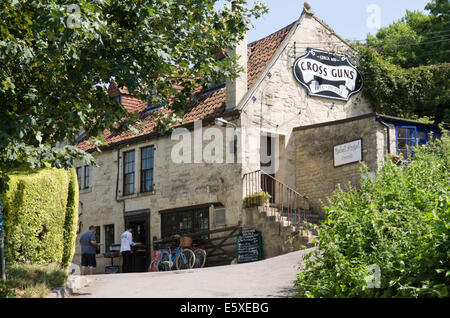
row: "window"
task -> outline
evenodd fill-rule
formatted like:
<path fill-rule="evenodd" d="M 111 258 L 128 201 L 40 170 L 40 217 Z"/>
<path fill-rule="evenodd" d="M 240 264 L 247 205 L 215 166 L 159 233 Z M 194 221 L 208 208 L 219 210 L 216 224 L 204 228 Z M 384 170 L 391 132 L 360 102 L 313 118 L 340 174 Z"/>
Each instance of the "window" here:
<path fill-rule="evenodd" d="M 110 225 L 105 225 L 105 252 L 110 252 L 110 249 L 111 245 L 115 243 L 114 223 Z"/>
<path fill-rule="evenodd" d="M 161 109 L 163 106 L 161 100 L 157 99 L 157 93 L 153 92 L 151 92 L 150 95 L 147 100 L 147 107 L 146 111 L 148 112 L 152 112 Z"/>
<path fill-rule="evenodd" d="M 124 195 L 129 195 L 134 193 L 135 174 L 135 170 L 134 166 L 135 162 L 135 151 L 133 150 L 134 151 L 125 152 L 124 155 Z"/>
<path fill-rule="evenodd" d="M 96 226 L 95 229 L 96 230 L 95 235 L 95 239 L 97 243 L 101 243 L 101 237 L 100 230 L 101 230 L 100 226 Z M 96 254 L 100 254 L 100 246 L 97 246 L 96 249 Z"/>
<path fill-rule="evenodd" d="M 427 143 L 430 139 L 430 133 L 433 133 L 433 140 L 440 137 L 440 131 L 422 127 L 408 126 L 396 126 L 396 133 L 397 153 L 402 155 L 405 160 L 409 162 L 413 154 L 411 148 L 417 145 L 423 145 Z"/>
<path fill-rule="evenodd" d="M 397 126 L 396 132 L 397 134 L 397 150 L 398 154 L 402 154 L 404 159 L 409 160 L 411 156 L 411 150 L 407 148 L 410 148 L 416 145 L 416 127 L 406 126 Z"/>
<path fill-rule="evenodd" d="M 181 235 L 189 233 L 194 233 L 208 231 L 209 229 L 209 207 L 203 208 L 196 208 L 188 209 L 183 211 L 175 212 L 170 212 L 162 214 L 162 229 L 161 233 L 163 238 L 168 238 L 175 234 L 179 234 Z M 210 236 L 206 235 L 202 238 L 207 238 Z"/>
<path fill-rule="evenodd" d="M 154 156 L 154 147 L 146 147 L 141 149 L 141 192 L 148 192 L 152 191 L 153 187 L 153 178 Z"/>
<path fill-rule="evenodd" d="M 122 104 L 122 96 L 120 93 L 119 95 L 115 96 L 116 101 L 121 104 Z"/>
<path fill-rule="evenodd" d="M 84 182 L 84 187 L 85 189 L 89 188 L 90 177 L 89 174 L 90 173 L 89 166 L 85 166 L 84 169 L 85 174 L 84 177 L 85 177 Z"/>
<path fill-rule="evenodd" d="M 78 184 L 78 188 L 81 189 L 82 181 L 82 169 L 81 167 L 77 167 L 76 170 Z"/>

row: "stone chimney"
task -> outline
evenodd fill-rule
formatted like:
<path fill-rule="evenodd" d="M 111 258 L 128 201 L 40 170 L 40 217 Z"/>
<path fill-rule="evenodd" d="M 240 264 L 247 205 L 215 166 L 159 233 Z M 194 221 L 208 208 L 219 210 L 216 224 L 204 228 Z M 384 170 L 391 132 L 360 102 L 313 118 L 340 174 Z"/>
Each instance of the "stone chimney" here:
<path fill-rule="evenodd" d="M 230 57 L 238 56 L 238 63 L 243 70 L 235 80 L 226 79 L 226 111 L 230 111 L 235 109 L 241 100 L 247 92 L 247 59 L 248 61 L 247 52 L 247 36 L 245 31 L 244 37 L 236 46 L 235 48 L 227 52 Z M 232 5 L 234 11 L 236 4 L 233 0 Z"/>

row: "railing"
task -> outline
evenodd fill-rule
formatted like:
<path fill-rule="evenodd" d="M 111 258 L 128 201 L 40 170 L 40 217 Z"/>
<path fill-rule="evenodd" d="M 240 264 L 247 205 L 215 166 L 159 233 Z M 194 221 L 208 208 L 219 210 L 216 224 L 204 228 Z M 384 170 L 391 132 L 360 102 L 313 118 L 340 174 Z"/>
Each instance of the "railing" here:
<path fill-rule="evenodd" d="M 279 219 L 287 218 L 293 226 L 301 226 L 306 220 L 306 214 L 309 209 L 309 205 L 308 198 L 288 186 L 270 175 L 260 170 L 245 174 L 243 178 L 245 198 L 263 192 L 268 193 L 271 197 L 269 203 L 271 208 L 277 208 L 279 211 Z"/>

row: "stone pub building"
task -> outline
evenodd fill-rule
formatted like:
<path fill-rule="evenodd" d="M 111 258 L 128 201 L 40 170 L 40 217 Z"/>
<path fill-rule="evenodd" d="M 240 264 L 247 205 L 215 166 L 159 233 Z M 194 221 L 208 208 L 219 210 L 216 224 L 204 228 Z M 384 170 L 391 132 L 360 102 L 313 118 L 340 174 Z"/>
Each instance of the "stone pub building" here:
<path fill-rule="evenodd" d="M 186 110 L 180 136 L 162 136 L 153 131 L 154 125 L 148 114 L 167 111 L 133 97 L 126 89 L 111 83 L 108 91 L 129 111 L 138 110 L 144 116 L 145 130 L 138 133 L 128 132 L 118 135 L 105 132 L 103 137 L 107 142 L 98 155 L 98 167 L 76 165 L 80 190 L 79 234 L 85 232 L 91 224 L 97 227 L 97 239 L 102 245 L 97 254 L 97 273 L 103 273 L 111 260 L 103 257 L 113 243 L 120 243 L 120 236 L 127 225 L 134 227 L 134 240 L 144 244 L 135 254 L 135 271 L 146 271 L 152 256 L 154 239 L 167 238 L 174 234 L 205 232 L 236 226 L 258 229 L 262 234 L 265 257 L 276 256 L 289 250 L 287 242 L 299 232 L 296 222 L 299 215 L 313 222 L 323 217 L 322 204 L 338 184 L 358 183 L 360 179 L 359 162 L 365 162 L 373 173 L 389 154 L 402 154 L 408 158 L 407 146 L 428 141 L 429 132 L 439 132 L 435 126 L 374 113 L 370 104 L 363 96 L 364 80 L 351 62 L 357 51 L 315 15 L 309 6 L 305 5 L 300 17 L 282 29 L 262 39 L 248 44 L 245 38 L 231 53 L 239 56 L 239 62 L 244 70 L 237 79 L 201 92 L 197 95 L 198 102 Z M 211 141 L 220 131 L 223 137 L 221 144 L 226 158 L 216 161 L 197 157 L 210 146 Z M 244 198 L 262 191 L 271 194 L 270 204 L 265 208 L 246 208 L 243 204 Z M 191 151 L 182 155 L 189 159 L 179 163 L 172 157 L 182 139 L 191 139 Z M 88 151 L 95 150 L 81 139 L 77 146 Z M 73 263 L 79 264 L 81 259 L 79 242 Z M 232 254 L 223 264 L 233 261 Z M 115 259 L 114 264 L 119 265 L 120 259 Z"/>

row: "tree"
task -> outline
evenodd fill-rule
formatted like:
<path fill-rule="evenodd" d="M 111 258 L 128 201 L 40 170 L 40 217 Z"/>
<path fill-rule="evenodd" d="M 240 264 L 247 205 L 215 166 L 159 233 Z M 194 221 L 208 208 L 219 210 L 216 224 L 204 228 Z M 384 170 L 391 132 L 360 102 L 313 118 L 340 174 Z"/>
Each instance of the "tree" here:
<path fill-rule="evenodd" d="M 419 11 L 406 11 L 406 15 L 401 19 L 386 27 L 382 28 L 377 32 L 376 36 L 368 35 L 366 43 L 369 46 L 374 48 L 389 62 L 404 68 L 408 68 L 449 62 L 450 52 L 449 7 L 448 0 L 434 0 L 427 4 L 425 9 L 431 11 L 428 15 Z"/>
<path fill-rule="evenodd" d="M 220 51 L 231 47 L 240 40 L 250 18 L 259 16 L 266 11 L 265 6 L 257 2 L 251 9 L 245 8 L 246 0 L 235 0 L 234 9 L 227 5 L 221 10 L 215 10 L 215 0 L 81 0 L 75 5 L 69 0 L 5 0 L 0 3 L 0 98 L 2 102 L 0 113 L 0 169 L 25 162 L 38 167 L 49 161 L 54 167 L 70 167 L 76 158 L 90 165 L 95 159 L 74 146 L 56 147 L 57 143 L 65 140 L 71 143 L 83 131 L 97 143 L 101 142 L 98 137 L 105 129 L 118 130 L 129 129 L 137 119 L 137 114 L 130 114 L 113 98 L 108 95 L 106 85 L 113 78 L 120 87 L 126 87 L 130 93 L 144 101 L 156 92 L 155 102 L 162 103 L 179 115 L 197 88 L 203 84 L 216 81 L 222 76 L 233 78 L 238 72 L 236 60 L 231 58 L 216 60 Z M 164 128 L 170 124 L 160 119 Z"/>
<path fill-rule="evenodd" d="M 448 0 L 432 0 L 425 8 L 430 14 L 417 11 L 407 11 L 404 17 L 388 26 L 379 30 L 375 36 L 368 35 L 365 45 L 359 46 L 360 56 L 360 69 L 365 79 L 365 94 L 372 102 L 376 111 L 391 115 L 414 119 L 422 117 L 428 117 L 436 123 L 444 122 L 450 123 L 449 95 L 450 49 L 449 6 Z"/>

